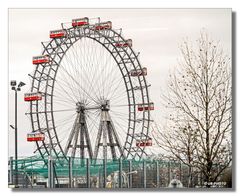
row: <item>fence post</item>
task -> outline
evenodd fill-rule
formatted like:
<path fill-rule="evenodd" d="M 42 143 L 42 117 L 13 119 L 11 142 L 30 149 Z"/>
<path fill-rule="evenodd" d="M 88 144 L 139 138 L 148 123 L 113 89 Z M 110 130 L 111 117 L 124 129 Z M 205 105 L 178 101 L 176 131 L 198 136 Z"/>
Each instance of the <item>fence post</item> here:
<path fill-rule="evenodd" d="M 160 181 L 159 168 L 159 163 L 160 162 L 156 161 L 156 169 L 157 175 L 156 176 L 157 180 L 156 178 L 157 184 L 157 188 L 161 187 L 160 186 Z"/>
<path fill-rule="evenodd" d="M 50 157 L 48 160 L 48 186 L 49 188 L 53 188 L 53 182 L 54 184 L 53 180 L 54 176 L 53 175 L 53 161 Z"/>
<path fill-rule="evenodd" d="M 179 179 L 182 183 L 182 165 L 180 161 L 180 165 L 179 168 L 180 166 L 179 171 L 180 169 L 179 175 Z"/>
<path fill-rule="evenodd" d="M 87 162 L 86 166 L 87 164 L 87 188 L 90 188 L 90 161 L 88 157 L 86 160 Z"/>
<path fill-rule="evenodd" d="M 106 188 L 106 182 L 107 174 L 106 163 L 106 159 L 103 159 L 103 188 Z"/>
<path fill-rule="evenodd" d="M 72 159 L 73 158 L 69 157 L 69 162 L 68 160 L 69 166 L 69 188 L 72 188 L 73 186 L 72 181 L 73 183 L 72 176 L 72 162 L 73 164 Z"/>
<path fill-rule="evenodd" d="M 10 164 L 9 162 L 10 166 L 9 176 L 9 180 L 10 182 L 8 183 L 13 184 L 13 157 L 10 157 Z"/>
<path fill-rule="evenodd" d="M 129 179 L 128 177 L 129 181 L 129 188 L 132 188 L 132 160 L 129 160 Z"/>
<path fill-rule="evenodd" d="M 99 180 L 98 188 L 102 188 L 102 182 L 103 184 L 102 180 L 103 182 L 102 178 L 103 174 L 102 176 L 103 172 L 101 167 L 99 167 L 98 170 L 98 182 Z"/>
<path fill-rule="evenodd" d="M 171 168 L 170 161 L 169 159 L 168 166 L 168 182 L 167 187 L 170 182 L 171 180 L 171 170 L 170 166 Z"/>
<path fill-rule="evenodd" d="M 146 163 L 147 162 L 143 161 L 143 188 L 146 188 Z"/>
<path fill-rule="evenodd" d="M 55 183 L 57 176 L 55 165 L 55 160 L 52 160 L 52 188 L 55 188 L 55 184 L 57 183 Z M 58 181 L 57 180 L 57 182 L 58 182 Z"/>
<path fill-rule="evenodd" d="M 122 188 L 122 160 L 123 159 L 119 158 L 119 188 Z"/>

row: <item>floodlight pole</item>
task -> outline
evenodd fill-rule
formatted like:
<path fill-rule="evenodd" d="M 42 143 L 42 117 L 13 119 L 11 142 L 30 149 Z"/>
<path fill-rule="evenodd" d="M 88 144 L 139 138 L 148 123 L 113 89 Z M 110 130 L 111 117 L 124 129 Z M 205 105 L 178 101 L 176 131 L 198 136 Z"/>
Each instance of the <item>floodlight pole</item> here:
<path fill-rule="evenodd" d="M 18 156 L 18 142 L 17 137 L 18 139 L 17 124 L 17 90 L 15 87 L 15 187 L 18 187 L 18 162 L 17 164 Z"/>
<path fill-rule="evenodd" d="M 11 88 L 14 92 L 15 90 L 15 123 L 14 127 L 15 131 L 15 188 L 16 188 L 20 187 L 18 185 L 18 162 L 17 164 L 18 158 L 18 139 L 17 122 L 17 92 L 21 90 L 21 87 L 25 85 L 25 83 L 21 82 L 20 81 L 17 87 L 16 85 L 16 81 L 14 80 L 15 81 L 11 81 Z"/>

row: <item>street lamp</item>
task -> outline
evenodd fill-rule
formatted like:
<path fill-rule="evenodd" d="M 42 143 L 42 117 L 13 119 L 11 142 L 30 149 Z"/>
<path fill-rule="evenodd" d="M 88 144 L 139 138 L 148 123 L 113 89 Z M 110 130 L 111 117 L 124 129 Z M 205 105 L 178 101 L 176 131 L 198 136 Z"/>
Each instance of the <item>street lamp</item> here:
<path fill-rule="evenodd" d="M 17 140 L 17 92 L 21 90 L 21 87 L 25 85 L 25 83 L 23 82 L 19 82 L 18 86 L 16 80 L 13 80 L 10 82 L 11 88 L 14 92 L 15 90 L 15 125 L 10 125 L 11 128 L 15 129 L 15 187 L 18 187 L 18 166 L 17 161 L 18 157 Z"/>

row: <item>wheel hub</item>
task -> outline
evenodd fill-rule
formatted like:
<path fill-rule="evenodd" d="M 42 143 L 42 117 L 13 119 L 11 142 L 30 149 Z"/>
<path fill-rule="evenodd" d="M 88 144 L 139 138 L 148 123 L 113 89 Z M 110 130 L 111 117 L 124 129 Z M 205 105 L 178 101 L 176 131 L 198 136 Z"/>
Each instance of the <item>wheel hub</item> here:
<path fill-rule="evenodd" d="M 84 111 L 85 109 L 85 104 L 82 102 L 77 102 L 76 105 L 76 110 L 78 114 L 80 111 Z"/>
<path fill-rule="evenodd" d="M 110 100 L 101 100 L 100 105 L 101 103 L 101 110 L 104 111 L 109 111 L 110 109 Z"/>

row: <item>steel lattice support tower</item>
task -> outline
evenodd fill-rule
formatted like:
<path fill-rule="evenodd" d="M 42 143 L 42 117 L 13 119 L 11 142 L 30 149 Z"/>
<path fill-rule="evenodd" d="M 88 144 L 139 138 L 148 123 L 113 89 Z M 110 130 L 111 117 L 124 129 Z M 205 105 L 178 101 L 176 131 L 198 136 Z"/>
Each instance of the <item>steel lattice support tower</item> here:
<path fill-rule="evenodd" d="M 67 143 L 65 150 L 64 151 L 66 156 L 71 148 L 72 149 L 71 153 L 71 157 L 75 157 L 77 147 L 78 148 L 80 149 L 80 158 L 82 159 L 86 158 L 85 155 L 85 148 L 87 148 L 88 155 L 91 160 L 93 157 L 92 147 L 91 146 L 89 134 L 86 121 L 85 112 L 85 107 L 83 103 L 78 102 L 76 105 L 77 105 L 77 116 L 75 120 L 74 124 L 69 137 Z"/>
<path fill-rule="evenodd" d="M 103 159 L 107 160 L 107 155 L 108 147 L 110 147 L 112 158 L 115 159 L 119 158 L 116 152 L 117 148 L 120 154 L 120 157 L 124 157 L 123 151 L 117 133 L 115 129 L 109 113 L 109 108 L 110 108 L 108 100 L 104 100 L 101 107 L 101 113 L 100 124 L 97 136 L 97 141 L 95 146 L 94 155 L 94 159 L 97 159 L 98 157 L 99 149 L 101 145 L 103 149 Z"/>

